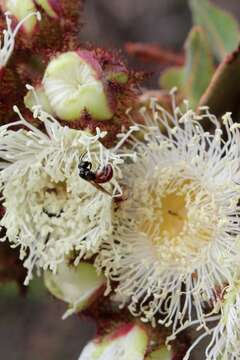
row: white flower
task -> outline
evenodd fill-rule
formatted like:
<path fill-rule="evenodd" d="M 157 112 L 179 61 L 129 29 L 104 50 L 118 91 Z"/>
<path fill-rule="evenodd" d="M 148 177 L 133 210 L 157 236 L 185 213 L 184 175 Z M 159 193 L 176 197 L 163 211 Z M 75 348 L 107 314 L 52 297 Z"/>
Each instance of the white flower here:
<path fill-rule="evenodd" d="M 132 137 L 132 142 L 137 155 L 137 163 L 125 164 L 123 169 L 124 177 L 122 183 L 128 190 L 128 197 L 118 208 L 113 219 L 114 233 L 103 244 L 95 265 L 104 270 L 108 279 L 118 282 L 115 290 L 125 301 L 133 315 L 142 315 L 142 321 L 151 321 L 155 324 L 156 314 L 159 322 L 168 326 L 173 324 L 173 332 L 179 326 L 178 321 L 183 325 L 184 319 L 191 320 L 191 309 L 195 305 L 198 320 L 203 323 L 206 302 L 214 303 L 216 286 L 221 288 L 233 278 L 232 270 L 239 250 L 240 236 L 239 200 L 240 192 L 240 140 L 239 125 L 232 123 L 230 113 L 223 118 L 228 139 L 223 140 L 220 125 L 215 117 L 209 113 L 208 108 L 202 109 L 202 115 L 198 115 L 187 108 L 184 114 L 173 104 L 173 117 L 153 101 L 151 114 L 148 109 L 141 109 L 149 128 L 143 128 L 145 142 Z M 203 130 L 201 121 L 208 121 L 214 128 L 213 135 Z"/>
<path fill-rule="evenodd" d="M 65 256 L 75 252 L 75 265 L 84 256 L 91 256 L 97 249 L 102 239 L 112 233 L 112 214 L 113 198 L 121 194 L 121 190 L 118 183 L 121 173 L 120 167 L 126 154 L 117 154 L 118 146 L 114 149 L 110 150 L 104 147 L 99 140 L 106 135 L 98 129 L 95 136 L 83 131 L 74 130 L 67 127 L 62 127 L 56 120 L 36 106 L 34 116 L 41 120 L 45 130 L 40 130 L 24 119 L 17 109 L 19 120 L 12 124 L 5 125 L 0 128 L 0 166 L 1 170 L 0 179 L 2 183 L 3 204 L 6 210 L 0 224 L 7 229 L 6 236 L 13 246 L 20 246 L 21 259 L 25 259 L 24 264 L 29 271 L 26 284 L 32 276 L 33 267 L 41 268 L 56 271 L 57 265 L 63 261 Z M 92 171 L 100 171 L 107 166 L 111 166 L 113 173 L 112 179 L 102 185 L 102 192 L 92 184 L 79 176 L 79 162 L 83 159 L 92 163 Z M 12 130 L 12 126 L 25 126 L 17 131 Z"/>
<path fill-rule="evenodd" d="M 17 25 L 13 30 L 12 27 L 12 21 L 8 12 L 5 13 L 7 29 L 3 31 L 3 38 L 2 40 L 0 36 L 0 72 L 3 67 L 5 67 L 13 51 L 15 42 L 15 38 L 18 32 L 21 27 L 30 17 L 35 16 L 36 16 L 39 21 L 41 17 L 39 12 L 33 12 L 24 17 Z"/>
<path fill-rule="evenodd" d="M 229 285 L 225 286 L 218 294 L 217 299 L 218 299 L 210 316 L 206 316 L 205 322 L 214 323 L 210 328 L 205 328 L 201 335 L 199 335 L 188 350 L 182 360 L 189 360 L 192 352 L 202 340 L 211 334 L 211 340 L 205 351 L 205 360 L 238 360 L 240 357 L 240 281 L 238 280 Z M 188 323 L 184 326 L 180 328 L 172 335 L 167 338 L 167 342 L 173 340 L 178 333 L 194 325 L 199 325 L 199 321 L 195 320 Z M 202 330 L 201 323 L 197 330 Z"/>
<path fill-rule="evenodd" d="M 221 309 L 221 317 L 217 325 L 213 330 L 212 339 L 209 345 L 206 350 L 206 360 L 214 360 L 218 359 L 225 360 L 240 360 L 240 281 L 237 281 L 234 285 L 228 286 L 225 290 L 225 294 L 222 301 L 219 305 Z"/>

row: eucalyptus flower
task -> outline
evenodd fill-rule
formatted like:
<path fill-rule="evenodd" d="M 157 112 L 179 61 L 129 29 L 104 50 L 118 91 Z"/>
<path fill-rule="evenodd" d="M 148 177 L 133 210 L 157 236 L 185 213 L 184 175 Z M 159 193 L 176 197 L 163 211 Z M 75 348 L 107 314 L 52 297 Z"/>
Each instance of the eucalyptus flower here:
<path fill-rule="evenodd" d="M 216 326 L 212 330 L 212 338 L 210 343 L 206 350 L 206 360 L 213 360 L 217 359 L 224 360 L 238 360 L 240 357 L 240 281 L 238 280 L 232 286 L 227 286 L 224 290 L 222 299 L 220 299 L 219 303 L 219 307 L 221 311 L 221 315 L 219 321 Z"/>
<path fill-rule="evenodd" d="M 66 126 L 62 126 L 52 117 L 39 107 L 35 107 L 34 115 L 41 123 L 42 131 L 26 120 L 16 108 L 19 118 L 16 122 L 0 127 L 0 148 L 1 188 L 5 212 L 0 225 L 6 228 L 6 237 L 13 246 L 20 246 L 20 256 L 28 270 L 28 275 L 25 284 L 31 279 L 34 266 L 45 270 L 49 269 L 55 272 L 59 263 L 63 262 L 66 256 L 72 256 L 73 251 L 76 266 L 81 258 L 90 256 L 98 250 L 99 244 L 104 238 L 111 235 L 112 229 L 112 215 L 113 199 L 121 194 L 121 189 L 118 182 L 121 175 L 120 167 L 126 154 L 120 154 L 118 145 L 113 149 L 107 149 L 101 143 L 101 139 L 107 134 L 97 129 L 96 136 L 84 131 L 70 129 Z M 109 166 L 113 173 L 109 181 L 97 187 L 94 182 L 86 181 L 80 174 L 79 165 L 81 161 L 92 166 L 92 174 L 103 171 Z M 21 129 L 15 130 L 11 129 L 14 125 Z"/>
<path fill-rule="evenodd" d="M 173 114 L 169 113 L 153 100 L 151 110 L 144 108 L 140 112 L 147 125 L 142 127 L 142 136 L 132 137 L 130 142 L 136 152 L 137 162 L 124 164 L 122 186 L 127 189 L 126 200 L 120 204 L 113 219 L 114 234 L 104 240 L 95 264 L 99 269 L 103 269 L 111 287 L 111 282 L 115 281 L 114 288 L 119 297 L 123 299 L 122 306 L 127 305 L 133 315 L 140 316 L 143 321 L 151 321 L 154 326 L 158 322 L 167 326 L 173 325 L 173 332 L 187 320 L 191 321 L 194 306 L 199 321 L 204 324 L 206 305 L 212 305 L 215 301 L 215 288 L 221 288 L 232 281 L 234 264 L 240 249 L 240 219 L 239 215 L 240 173 L 239 161 L 240 151 L 240 141 L 239 124 L 234 124 L 229 113 L 224 116 L 223 121 L 227 136 L 225 141 L 217 118 L 209 112 L 208 108 L 202 108 L 201 114 L 197 114 L 186 106 L 186 112 L 177 108 L 173 96 Z M 214 128 L 212 135 L 203 129 L 202 122 L 208 122 Z"/>
<path fill-rule="evenodd" d="M 189 360 L 191 357 L 191 353 L 204 338 L 211 336 L 209 345 L 205 348 L 205 360 L 238 360 L 240 356 L 240 280 L 235 280 L 231 285 L 227 285 L 217 292 L 217 300 L 211 313 L 206 316 L 205 322 L 213 325 L 203 328 L 197 319 L 187 323 L 182 327 L 181 327 L 173 334 L 167 338 L 167 343 L 175 339 L 176 335 L 184 330 L 188 329 L 189 327 L 198 325 L 197 331 L 201 330 L 201 333 L 192 344 L 185 354 L 182 360 Z"/>

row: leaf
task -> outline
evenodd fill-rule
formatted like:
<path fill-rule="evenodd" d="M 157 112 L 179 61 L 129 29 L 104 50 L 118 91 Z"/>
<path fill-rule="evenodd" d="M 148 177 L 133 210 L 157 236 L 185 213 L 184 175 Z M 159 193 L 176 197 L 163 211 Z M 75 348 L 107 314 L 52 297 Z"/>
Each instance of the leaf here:
<path fill-rule="evenodd" d="M 200 101 L 199 106 L 209 106 L 211 112 L 213 112 L 216 116 L 220 116 L 227 112 L 232 112 L 234 116 L 238 116 L 240 112 L 240 48 L 239 48 L 231 54 L 227 56 L 217 69 L 206 91 L 203 95 Z"/>
<path fill-rule="evenodd" d="M 182 88 L 183 78 L 183 68 L 181 67 L 171 67 L 166 70 L 165 70 L 160 78 L 160 86 L 165 89 L 167 90 L 171 90 L 174 87 L 178 87 L 176 88 L 180 89 Z"/>
<path fill-rule="evenodd" d="M 185 44 L 185 63 L 184 67 L 172 67 L 163 72 L 160 78 L 160 84 L 162 88 L 169 90 L 176 86 L 182 96 L 186 97 L 190 102 L 191 106 L 195 108 L 208 85 L 214 72 L 214 67 L 213 58 L 210 51 L 204 30 L 200 27 L 194 27 L 189 34 Z"/>
<path fill-rule="evenodd" d="M 214 65 L 212 56 L 206 40 L 206 35 L 204 31 L 201 27 L 194 27 L 191 31 L 186 41 L 185 46 L 186 58 L 186 62 L 184 67 L 182 79 L 183 83 L 182 85 L 184 94 L 185 94 L 193 107 L 195 107 L 208 86 L 214 72 Z"/>
<path fill-rule="evenodd" d="M 239 26 L 237 20 L 229 13 L 223 10 L 212 4 L 207 0 L 189 0 L 190 7 L 192 12 L 194 24 L 202 26 L 205 30 L 208 37 L 209 44 L 210 44 L 217 59 L 221 61 L 226 55 L 235 50 L 238 45 L 240 39 L 240 35 Z"/>

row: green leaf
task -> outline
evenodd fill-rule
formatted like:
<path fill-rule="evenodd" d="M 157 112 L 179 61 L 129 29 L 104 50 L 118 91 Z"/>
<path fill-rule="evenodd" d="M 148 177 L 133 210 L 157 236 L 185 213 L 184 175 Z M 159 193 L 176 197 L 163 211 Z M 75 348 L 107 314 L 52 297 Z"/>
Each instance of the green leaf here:
<path fill-rule="evenodd" d="M 163 89 L 170 90 L 176 86 L 178 89 L 181 96 L 186 97 L 189 101 L 191 106 L 195 109 L 202 95 L 207 88 L 214 72 L 214 64 L 213 57 L 210 50 L 205 32 L 200 26 L 196 26 L 190 32 L 185 44 L 185 63 L 184 67 L 171 67 L 166 70 L 163 73 L 160 78 L 160 84 Z"/>
<path fill-rule="evenodd" d="M 220 117 L 226 112 L 232 112 L 234 118 L 239 119 L 240 109 L 240 48 L 239 48 L 223 60 L 217 69 L 208 87 L 202 97 L 200 101 L 199 106 L 208 106 L 211 112 Z"/>
<path fill-rule="evenodd" d="M 189 0 L 190 7 L 192 12 L 194 24 L 202 26 L 206 31 L 208 38 L 209 43 L 212 48 L 214 53 L 218 60 L 222 60 L 226 55 L 236 49 L 240 40 L 240 36 L 239 27 L 238 23 L 232 15 L 225 11 L 212 4 L 207 0 Z"/>
<path fill-rule="evenodd" d="M 191 31 L 187 39 L 185 46 L 186 58 L 186 62 L 184 67 L 182 79 L 183 81 L 182 88 L 183 86 L 183 92 L 187 97 L 193 107 L 197 105 L 202 95 L 205 91 L 211 79 L 214 72 L 214 66 L 213 59 L 210 52 L 206 39 L 206 35 L 204 31 L 201 27 L 194 27 Z"/>
<path fill-rule="evenodd" d="M 183 68 L 181 67 L 170 67 L 163 72 L 160 78 L 160 86 L 165 89 L 167 90 L 171 90 L 174 87 L 178 87 L 176 88 L 181 89 L 183 80 L 182 78 L 183 76 Z"/>

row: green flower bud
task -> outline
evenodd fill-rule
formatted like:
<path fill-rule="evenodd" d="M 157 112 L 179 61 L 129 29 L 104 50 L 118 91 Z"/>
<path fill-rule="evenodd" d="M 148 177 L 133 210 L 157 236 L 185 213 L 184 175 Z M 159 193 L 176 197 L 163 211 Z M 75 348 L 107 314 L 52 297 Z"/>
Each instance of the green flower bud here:
<path fill-rule="evenodd" d="M 172 360 L 173 358 L 173 352 L 166 347 L 165 345 L 161 345 L 159 349 L 154 351 L 153 352 L 149 354 L 145 360 Z"/>
<path fill-rule="evenodd" d="M 62 11 L 60 1 L 58 0 L 35 0 L 37 4 L 43 8 L 47 15 L 53 18 L 57 18 L 58 17 L 58 13 Z M 56 11 L 56 10 L 60 10 L 61 11 Z M 54 6 L 55 4 L 55 8 Z"/>
<path fill-rule="evenodd" d="M 56 274 L 47 270 L 44 275 L 45 284 L 49 291 L 56 297 L 64 301 L 69 304 L 69 308 L 63 316 L 65 318 L 74 313 L 79 312 L 86 308 L 95 300 L 97 296 L 105 287 L 105 280 L 104 276 L 97 274 L 95 269 L 93 265 L 83 262 L 82 262 L 77 266 L 71 266 L 64 263 L 60 264 Z"/>
<path fill-rule="evenodd" d="M 33 107 L 37 105 L 41 105 L 43 110 L 50 114 L 54 116 L 54 111 L 42 86 L 40 86 L 35 88 L 34 87 L 34 92 L 30 89 L 24 98 L 24 103 L 26 107 L 30 110 L 32 110 Z"/>
<path fill-rule="evenodd" d="M 148 336 L 144 328 L 138 325 L 134 324 L 124 324 L 119 327 L 111 334 L 100 338 L 97 338 L 89 343 L 87 345 L 83 350 L 78 360 L 143 360 L 147 348 L 148 342 Z"/>
<path fill-rule="evenodd" d="M 118 68 L 120 69 L 115 69 L 115 71 L 112 71 L 107 74 L 106 78 L 111 81 L 114 81 L 119 84 L 123 84 L 122 85 L 127 83 L 129 78 L 128 75 L 128 74 L 124 69 Z"/>
<path fill-rule="evenodd" d="M 19 22 L 24 19 L 29 15 L 36 12 L 36 8 L 33 0 L 7 0 L 2 4 L 4 4 L 3 9 L 4 7 L 5 11 L 9 11 L 17 20 Z M 29 18 L 25 20 L 22 26 L 26 33 L 31 34 L 34 30 L 37 24 L 37 18 L 34 16 L 29 16 Z"/>
<path fill-rule="evenodd" d="M 104 120 L 111 119 L 113 114 L 104 85 L 100 78 L 101 74 L 101 68 L 97 61 L 92 57 L 90 52 L 78 51 L 80 52 L 67 52 L 60 55 L 51 61 L 48 65 L 45 72 L 43 83 L 46 94 L 52 107 L 59 118 L 66 121 L 73 121 L 79 119 L 86 110 L 95 120 Z"/>

